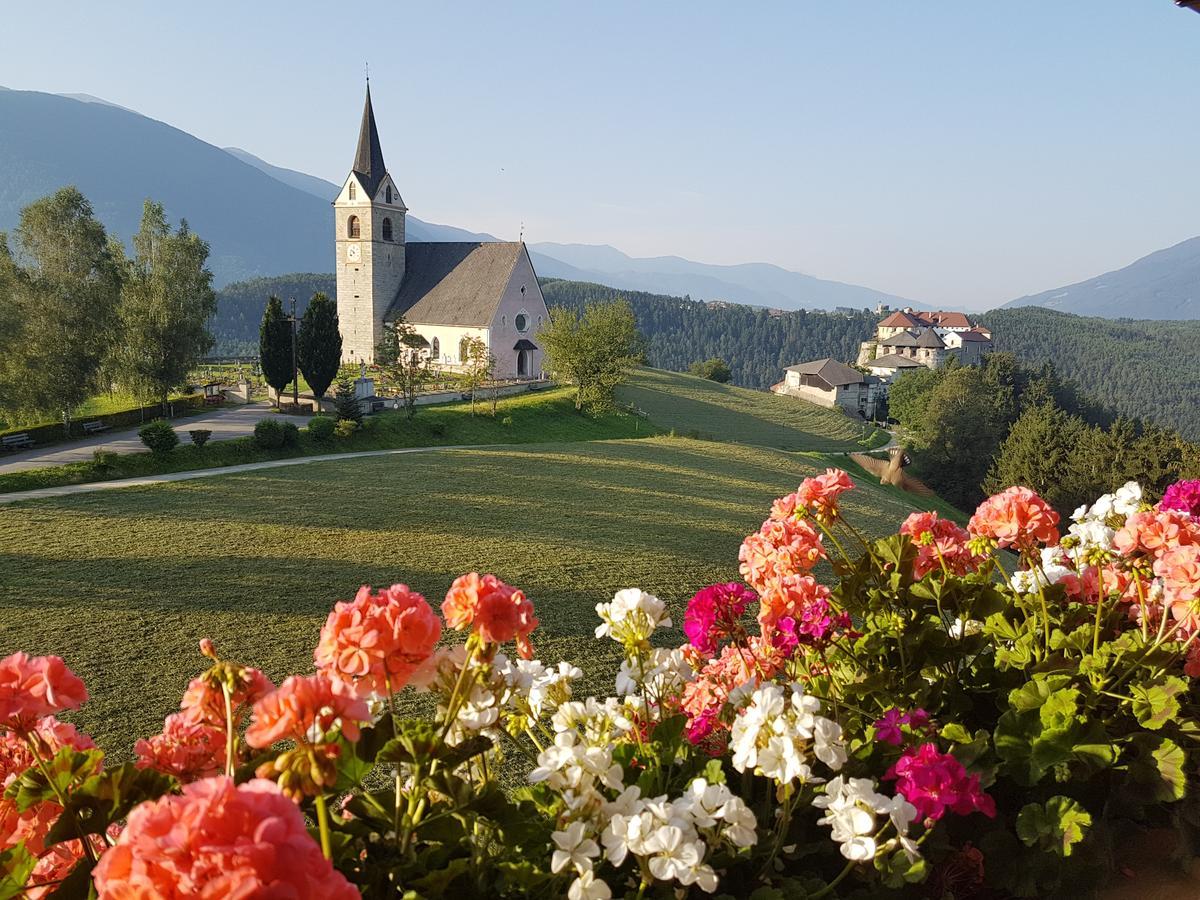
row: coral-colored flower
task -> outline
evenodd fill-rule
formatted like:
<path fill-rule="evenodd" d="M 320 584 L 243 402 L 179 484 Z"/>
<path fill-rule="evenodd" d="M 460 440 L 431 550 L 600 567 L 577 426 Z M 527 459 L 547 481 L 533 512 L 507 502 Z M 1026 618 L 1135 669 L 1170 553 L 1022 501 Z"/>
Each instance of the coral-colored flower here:
<path fill-rule="evenodd" d="M 726 645 L 717 658 L 711 660 L 698 671 L 695 678 L 684 686 L 680 704 L 682 711 L 687 715 L 686 734 L 691 743 L 698 744 L 707 739 L 716 731 L 728 730 L 728 724 L 720 719 L 731 692 L 751 679 L 768 680 L 782 670 L 787 658 L 785 648 L 757 636 L 751 636 L 747 646 Z"/>
<path fill-rule="evenodd" d="M 50 759 L 65 747 L 81 750 L 94 749 L 96 745 L 88 735 L 80 733 L 73 724 L 58 721 L 54 716 L 47 716 L 36 723 L 27 736 L 37 744 L 43 759 Z M 0 792 L 15 777 L 34 765 L 36 761 L 26 740 L 12 732 L 0 732 Z"/>
<path fill-rule="evenodd" d="M 38 720 L 63 710 L 76 709 L 88 700 L 88 695 L 83 682 L 56 656 L 31 657 L 20 651 L 0 660 L 0 727 L 24 733 L 32 729 Z"/>
<path fill-rule="evenodd" d="M 691 645 L 703 654 L 710 657 L 715 654 L 720 644 L 738 629 L 740 618 L 750 603 L 756 599 L 756 594 L 737 582 L 709 585 L 696 593 L 688 603 L 684 619 L 684 631 Z"/>
<path fill-rule="evenodd" d="M 1167 488 L 1159 505 L 1159 509 L 1184 511 L 1194 516 L 1200 515 L 1200 480 L 1185 480 L 1174 483 Z"/>
<path fill-rule="evenodd" d="M 184 783 L 218 774 L 224 770 L 226 762 L 226 734 L 223 726 L 191 722 L 182 714 L 176 713 L 167 717 L 161 734 L 137 741 L 134 748 L 137 768 L 152 768 L 175 777 Z"/>
<path fill-rule="evenodd" d="M 181 714 L 188 723 L 195 725 L 207 724 L 224 728 L 226 723 L 226 713 L 224 692 L 214 680 L 202 675 L 189 682 L 180 704 Z M 245 710 L 276 688 L 263 672 L 253 667 L 241 667 L 239 682 L 230 699 L 234 715 L 234 724 L 236 729 Z"/>
<path fill-rule="evenodd" d="M 1127 557 L 1143 554 L 1159 556 L 1175 547 L 1200 544 L 1200 523 L 1195 521 L 1185 512 L 1170 507 L 1132 513 L 1113 537 L 1113 547 L 1120 555 Z"/>
<path fill-rule="evenodd" d="M 984 560 L 969 550 L 970 533 L 952 521 L 940 518 L 935 512 L 915 512 L 910 514 L 900 528 L 900 533 L 910 537 L 917 550 L 917 556 L 913 565 L 913 576 L 917 579 L 922 578 L 931 571 L 940 570 L 943 562 L 951 574 L 961 576 L 976 571 Z"/>
<path fill-rule="evenodd" d="M 229 777 L 214 777 L 185 786 L 182 796 L 168 796 L 137 806 L 116 843 L 103 855 L 93 875 L 101 900 L 162 897 L 235 898 L 286 897 L 298 900 L 349 900 L 360 895 L 324 857 L 307 830 L 302 812 L 269 781 L 255 779 L 237 788 Z"/>
<path fill-rule="evenodd" d="M 430 657 L 441 635 L 441 622 L 424 597 L 401 583 L 377 592 L 364 585 L 351 603 L 338 602 L 325 623 L 314 655 L 317 667 L 332 677 L 350 684 L 360 696 L 387 696 L 398 691 L 407 684 L 415 670 Z"/>
<path fill-rule="evenodd" d="M 981 789 L 978 775 L 968 774 L 960 762 L 950 754 L 940 752 L 934 743 L 926 743 L 914 748 L 909 747 L 883 777 L 888 780 L 896 780 L 896 790 L 916 808 L 921 818 L 937 821 L 948 809 L 959 816 L 978 811 L 989 817 L 995 817 L 995 801 Z"/>
<path fill-rule="evenodd" d="M 995 540 L 1000 547 L 1014 547 L 1020 550 L 1030 550 L 1039 544 L 1048 545 L 1057 543 L 1059 536 L 1057 525 L 1060 516 L 1041 498 L 1029 488 L 1014 486 L 983 501 L 971 518 L 968 527 L 971 534 Z"/>
<path fill-rule="evenodd" d="M 1154 571 L 1162 580 L 1164 601 L 1170 609 L 1173 617 L 1188 634 L 1200 627 L 1200 545 L 1187 545 L 1173 548 L 1162 554 L 1154 563 Z"/>
<path fill-rule="evenodd" d="M 767 519 L 756 533 L 747 536 L 739 551 L 740 572 L 749 585 L 761 594 L 780 578 L 809 572 L 825 555 L 820 533 L 808 522 L 794 519 Z"/>
<path fill-rule="evenodd" d="M 816 604 L 822 601 L 827 601 L 817 612 L 823 616 L 828 608 L 829 590 L 810 575 L 787 575 L 772 583 L 760 597 L 760 607 L 758 618 L 764 636 L 769 635 L 774 625 L 785 617 L 790 617 L 798 623 L 805 620 L 807 611 Z"/>
<path fill-rule="evenodd" d="M 492 574 L 481 575 L 473 572 L 455 579 L 441 608 L 448 626 L 460 630 L 471 625 L 485 642 L 499 644 L 515 639 L 519 654 L 526 659 L 533 658 L 528 636 L 539 624 L 532 605 L 521 590 L 511 587 Z"/>
<path fill-rule="evenodd" d="M 253 720 L 245 734 L 246 742 L 254 747 L 265 748 L 280 740 L 289 739 L 309 743 L 322 743 L 324 735 L 340 725 L 342 735 L 351 741 L 357 741 L 360 735 L 359 723 L 369 721 L 370 715 L 366 702 L 355 695 L 352 688 L 319 672 L 310 676 L 289 676 L 280 687 L 257 702 L 253 709 Z"/>
<path fill-rule="evenodd" d="M 795 493 L 792 502 L 795 509 L 803 509 L 821 522 L 831 522 L 837 518 L 839 497 L 844 492 L 853 488 L 854 484 L 846 472 L 835 468 L 828 468 L 824 474 L 807 478 L 803 481 Z M 788 505 L 785 499 L 783 506 Z"/>

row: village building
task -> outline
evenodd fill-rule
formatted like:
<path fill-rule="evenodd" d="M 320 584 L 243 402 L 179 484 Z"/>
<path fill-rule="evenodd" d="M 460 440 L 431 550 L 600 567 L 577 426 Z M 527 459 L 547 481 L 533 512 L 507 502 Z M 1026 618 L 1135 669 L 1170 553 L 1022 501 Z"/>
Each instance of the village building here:
<path fill-rule="evenodd" d="M 794 396 L 812 403 L 829 408 L 840 408 L 864 418 L 874 417 L 877 401 L 882 395 L 883 385 L 880 379 L 873 375 L 865 375 L 858 370 L 830 358 L 826 358 L 789 367 L 785 371 L 785 379 L 770 389 L 777 394 Z"/>
<path fill-rule="evenodd" d="M 875 337 L 861 343 L 857 361 L 859 365 L 870 367 L 873 360 L 883 357 L 903 357 L 930 368 L 939 368 L 949 355 L 954 355 L 964 364 L 977 364 L 992 347 L 990 331 L 972 322 L 964 313 L 955 311 L 920 311 L 907 308 L 889 313 L 877 323 Z M 884 306 L 880 311 L 888 312 Z"/>
<path fill-rule="evenodd" d="M 419 351 L 441 369 L 461 367 L 468 338 L 480 338 L 495 358 L 497 378 L 534 379 L 542 376 L 543 352 L 536 342 L 536 333 L 550 317 L 524 242 L 405 242 L 405 216 L 408 210 L 384 161 L 368 87 L 353 167 L 334 202 L 337 306 L 345 363 L 372 363 L 387 326 L 402 318 L 414 327 Z"/>

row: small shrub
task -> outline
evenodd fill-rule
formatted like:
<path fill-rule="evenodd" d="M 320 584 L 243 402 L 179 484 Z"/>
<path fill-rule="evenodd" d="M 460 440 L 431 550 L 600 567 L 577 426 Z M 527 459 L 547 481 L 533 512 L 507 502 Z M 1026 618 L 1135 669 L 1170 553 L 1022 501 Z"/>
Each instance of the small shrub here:
<path fill-rule="evenodd" d="M 102 476 L 110 473 L 117 459 L 117 454 L 110 451 L 106 451 L 101 449 L 96 449 L 93 454 L 93 461 L 92 466 L 95 473 Z"/>
<path fill-rule="evenodd" d="M 289 448 L 294 448 L 299 446 L 300 438 L 300 434 L 298 426 L 292 422 L 281 422 L 282 446 Z"/>
<path fill-rule="evenodd" d="M 337 416 L 339 420 L 361 423 L 363 416 L 360 402 L 356 399 L 354 389 L 349 380 L 343 379 L 338 382 L 334 399 Z"/>
<path fill-rule="evenodd" d="M 211 430 L 203 429 L 190 430 L 188 433 L 194 446 L 198 449 L 203 448 L 210 438 L 212 433 Z"/>
<path fill-rule="evenodd" d="M 160 455 L 168 454 L 179 444 L 179 438 L 169 421 L 158 419 L 146 424 L 139 429 L 138 434 L 144 445 L 154 453 Z"/>
<path fill-rule="evenodd" d="M 282 448 L 285 442 L 284 431 L 280 422 L 269 418 L 258 421 L 254 428 L 254 442 L 260 449 L 273 450 Z"/>
<path fill-rule="evenodd" d="M 339 419 L 335 427 L 335 432 L 338 438 L 347 439 L 351 437 L 359 427 L 358 423 L 351 419 Z"/>
<path fill-rule="evenodd" d="M 325 442 L 329 440 L 333 437 L 335 429 L 335 422 L 332 418 L 325 416 L 316 416 L 307 424 L 307 430 L 314 440 L 321 442 Z"/>
<path fill-rule="evenodd" d="M 505 416 L 501 421 L 501 425 L 505 427 L 511 427 L 513 424 L 513 418 L 510 416 Z"/>

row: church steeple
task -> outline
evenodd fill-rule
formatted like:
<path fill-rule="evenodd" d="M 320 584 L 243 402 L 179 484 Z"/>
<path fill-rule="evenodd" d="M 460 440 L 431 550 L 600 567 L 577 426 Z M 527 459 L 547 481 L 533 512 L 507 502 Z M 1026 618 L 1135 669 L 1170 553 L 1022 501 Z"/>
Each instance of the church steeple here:
<path fill-rule="evenodd" d="M 374 197 L 387 172 L 374 117 L 369 86 L 368 82 L 357 150 L 353 166 L 353 170 L 363 185 L 369 197 Z"/>

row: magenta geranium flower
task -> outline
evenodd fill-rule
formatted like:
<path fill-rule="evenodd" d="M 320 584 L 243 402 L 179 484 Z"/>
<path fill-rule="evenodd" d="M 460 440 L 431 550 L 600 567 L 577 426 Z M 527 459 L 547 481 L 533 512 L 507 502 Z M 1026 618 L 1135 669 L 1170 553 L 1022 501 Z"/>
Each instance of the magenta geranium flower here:
<path fill-rule="evenodd" d="M 739 620 L 749 605 L 757 599 L 757 595 L 739 582 L 710 585 L 697 592 L 689 602 L 684 616 L 684 631 L 689 641 L 696 649 L 710 657 L 715 655 L 722 642 L 730 637 L 739 627 Z"/>
<path fill-rule="evenodd" d="M 976 811 L 995 818 L 995 801 L 981 789 L 978 775 L 968 774 L 961 763 L 949 753 L 942 753 L 934 743 L 926 743 L 914 748 L 909 748 L 884 776 L 885 780 L 896 780 L 896 790 L 916 808 L 921 818 L 936 821 L 942 817 L 947 809 L 958 815 L 968 815 Z"/>
<path fill-rule="evenodd" d="M 1170 509 L 1184 511 L 1194 516 L 1200 514 L 1200 480 L 1183 480 L 1173 484 L 1167 488 L 1159 505 L 1160 509 Z"/>

